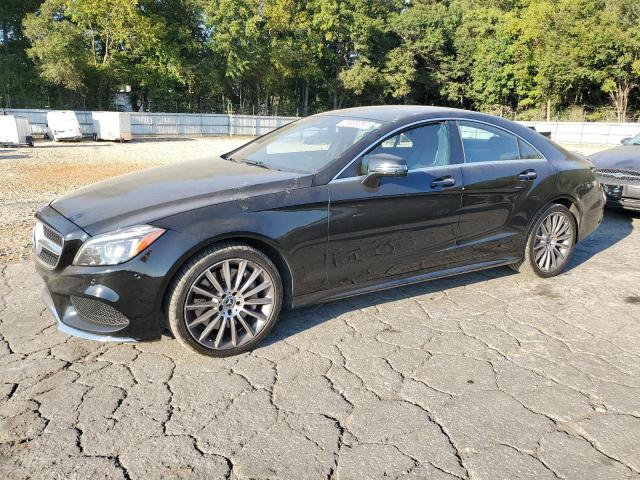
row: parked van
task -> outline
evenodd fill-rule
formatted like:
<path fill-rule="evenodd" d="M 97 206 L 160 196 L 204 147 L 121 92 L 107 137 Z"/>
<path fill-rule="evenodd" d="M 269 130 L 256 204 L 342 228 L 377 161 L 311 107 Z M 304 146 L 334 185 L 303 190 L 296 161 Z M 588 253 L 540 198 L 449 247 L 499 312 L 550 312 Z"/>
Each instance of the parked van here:
<path fill-rule="evenodd" d="M 55 141 L 65 140 L 78 141 L 82 140 L 82 134 L 78 120 L 75 113 L 72 111 L 52 111 L 47 113 L 48 135 L 51 138 Z"/>
<path fill-rule="evenodd" d="M 27 118 L 10 115 L 0 115 L 0 145 L 27 145 L 33 148 L 34 144 L 30 126 Z"/>
<path fill-rule="evenodd" d="M 94 133 L 94 139 L 99 140 L 118 141 L 122 142 L 132 140 L 130 115 L 126 112 L 92 112 L 92 116 Z"/>

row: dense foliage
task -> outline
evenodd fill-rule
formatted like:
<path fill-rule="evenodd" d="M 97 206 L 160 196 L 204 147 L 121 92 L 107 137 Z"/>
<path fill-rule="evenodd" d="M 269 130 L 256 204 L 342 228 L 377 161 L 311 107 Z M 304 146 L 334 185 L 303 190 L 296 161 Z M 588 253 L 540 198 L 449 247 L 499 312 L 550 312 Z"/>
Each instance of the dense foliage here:
<path fill-rule="evenodd" d="M 0 106 L 109 109 L 116 93 L 130 86 L 133 103 L 154 111 L 226 111 L 268 114 L 305 114 L 335 108 L 365 104 L 408 103 L 450 105 L 489 111 L 519 118 L 632 119 L 640 101 L 640 0 L 52 0 L 1 0 L 0 5 Z"/>

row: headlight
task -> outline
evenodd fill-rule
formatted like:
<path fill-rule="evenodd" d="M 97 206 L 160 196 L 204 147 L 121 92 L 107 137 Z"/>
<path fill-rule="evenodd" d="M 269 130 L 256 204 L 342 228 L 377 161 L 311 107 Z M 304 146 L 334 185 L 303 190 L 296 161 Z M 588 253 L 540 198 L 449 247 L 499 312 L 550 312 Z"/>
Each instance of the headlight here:
<path fill-rule="evenodd" d="M 136 256 L 148 247 L 166 231 L 161 228 L 153 227 L 149 225 L 139 225 L 96 236 L 85 242 L 76 255 L 73 262 L 76 265 L 84 265 L 89 266 L 96 265 L 116 265 L 127 261 Z"/>

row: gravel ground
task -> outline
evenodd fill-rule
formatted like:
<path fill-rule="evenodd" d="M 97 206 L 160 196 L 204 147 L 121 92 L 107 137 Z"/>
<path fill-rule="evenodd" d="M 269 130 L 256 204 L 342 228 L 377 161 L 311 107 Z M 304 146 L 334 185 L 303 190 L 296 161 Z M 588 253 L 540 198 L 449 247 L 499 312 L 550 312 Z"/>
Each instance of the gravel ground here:
<path fill-rule="evenodd" d="M 53 199 L 70 191 L 107 178 L 157 165 L 218 155 L 230 150 L 248 141 L 248 137 L 172 140 L 148 139 L 121 144 L 107 142 L 57 143 L 46 141 L 36 142 L 35 148 L 0 148 L 0 169 L 2 181 L 0 188 L 0 265 L 30 258 L 30 239 L 34 213 L 39 207 L 48 203 Z"/>
<path fill-rule="evenodd" d="M 375 479 L 386 478 L 450 480 L 583 479 L 640 479 L 640 216 L 609 211 L 601 228 L 579 246 L 567 272 L 552 279 L 531 278 L 500 268 L 285 313 L 263 345 L 253 352 L 226 359 L 204 358 L 185 350 L 172 338 L 141 344 L 99 344 L 60 334 L 37 296 L 41 283 L 29 261 L 0 268 L 0 477 L 10 479 L 159 479 Z"/>

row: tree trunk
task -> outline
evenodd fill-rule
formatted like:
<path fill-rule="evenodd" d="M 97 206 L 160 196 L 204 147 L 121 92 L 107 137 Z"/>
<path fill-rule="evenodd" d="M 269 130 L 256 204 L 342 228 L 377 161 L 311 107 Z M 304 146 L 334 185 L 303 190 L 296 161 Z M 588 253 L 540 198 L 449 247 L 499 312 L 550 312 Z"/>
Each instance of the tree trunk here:
<path fill-rule="evenodd" d="M 303 110 L 302 114 L 303 116 L 307 116 L 308 112 L 309 90 L 309 84 L 308 79 L 305 79 L 304 82 L 303 104 Z"/>
<path fill-rule="evenodd" d="M 623 81 L 617 85 L 616 90 L 610 93 L 612 99 L 616 108 L 618 122 L 623 123 L 627 121 L 627 116 L 629 95 L 631 91 L 636 85 L 627 81 Z"/>
<path fill-rule="evenodd" d="M 259 81 L 256 81 L 256 101 L 258 109 L 258 115 L 262 115 L 262 111 L 260 99 L 260 86 Z"/>
<path fill-rule="evenodd" d="M 549 122 L 551 121 L 551 100 L 552 99 L 548 98 L 546 104 L 546 121 Z"/>
<path fill-rule="evenodd" d="M 94 63 L 94 66 L 96 66 L 98 62 L 97 59 L 97 49 L 96 42 L 95 31 L 91 25 L 92 37 L 92 51 Z"/>
<path fill-rule="evenodd" d="M 4 21 L 2 25 L 3 37 L 3 45 L 4 53 L 8 55 L 9 51 L 9 44 L 8 46 L 9 40 L 8 29 L 6 21 Z"/>

